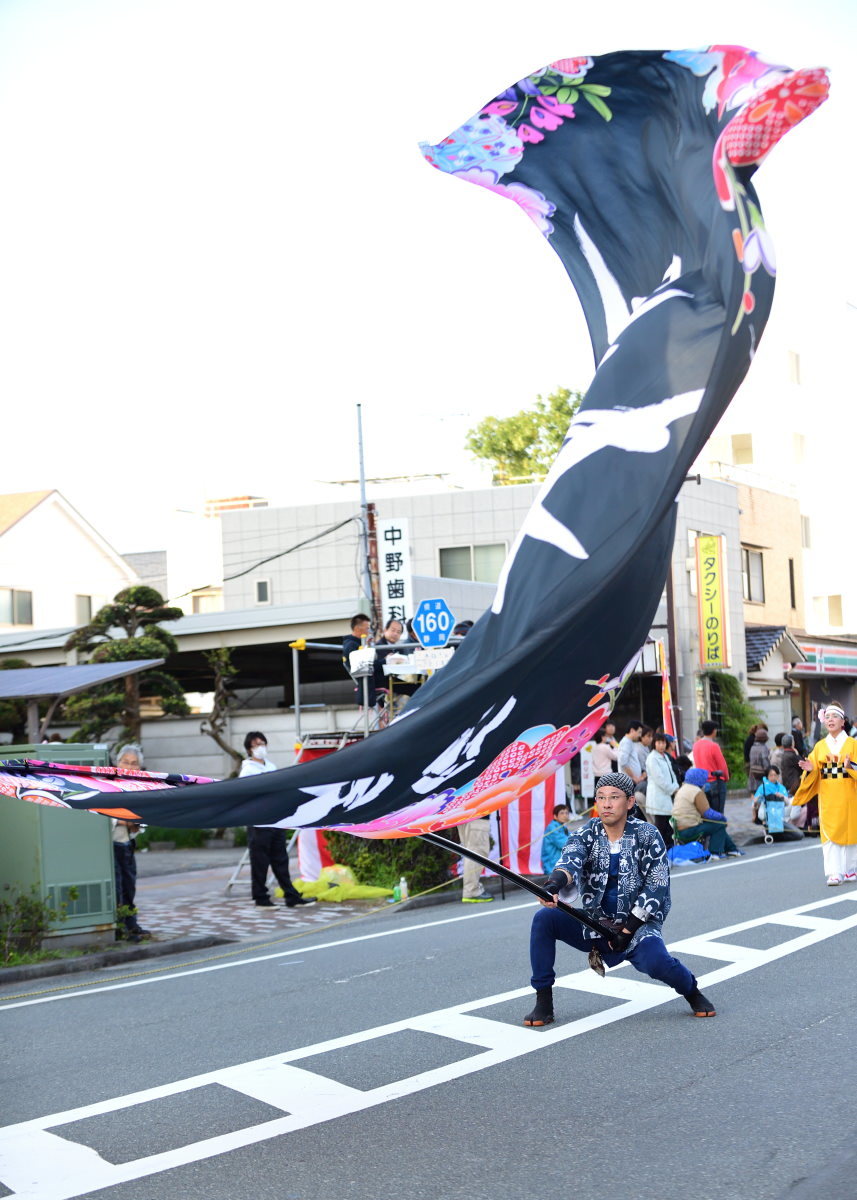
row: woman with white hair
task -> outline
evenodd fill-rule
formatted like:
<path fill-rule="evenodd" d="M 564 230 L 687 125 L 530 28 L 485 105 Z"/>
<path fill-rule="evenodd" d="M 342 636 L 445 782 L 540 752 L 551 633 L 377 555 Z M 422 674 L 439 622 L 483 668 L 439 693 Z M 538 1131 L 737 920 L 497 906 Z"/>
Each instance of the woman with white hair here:
<path fill-rule="evenodd" d="M 112 825 L 116 903 L 117 909 L 121 908 L 119 937 L 138 943 L 150 933 L 139 925 L 135 906 L 136 882 L 135 836 L 140 830 L 140 824 L 113 818 Z M 123 771 L 141 771 L 143 767 L 143 750 L 137 743 L 129 743 L 122 746 L 115 754 L 116 766 Z"/>
<path fill-rule="evenodd" d="M 802 806 L 818 797 L 820 834 L 828 886 L 837 886 L 843 883 L 857 882 L 857 741 L 846 732 L 848 727 L 844 711 L 838 704 L 827 704 L 824 717 L 827 734 L 799 764 L 805 773 L 792 801 L 794 806 Z"/>

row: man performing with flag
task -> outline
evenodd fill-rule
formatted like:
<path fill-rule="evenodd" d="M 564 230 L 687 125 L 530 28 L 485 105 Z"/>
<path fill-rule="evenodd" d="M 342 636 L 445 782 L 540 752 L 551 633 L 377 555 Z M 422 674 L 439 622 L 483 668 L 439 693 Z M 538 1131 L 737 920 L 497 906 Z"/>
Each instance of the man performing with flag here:
<path fill-rule="evenodd" d="M 612 773 L 602 776 L 596 794 L 596 816 L 570 837 L 545 887 L 554 899 L 543 901 L 532 922 L 530 948 L 532 971 L 531 983 L 536 992 L 536 1005 L 522 1023 L 535 1028 L 554 1022 L 553 992 L 557 940 L 589 953 L 589 964 L 599 972 L 628 960 L 639 972 L 669 985 L 687 1000 L 695 1017 L 714 1017 L 715 1008 L 700 991 L 692 972 L 666 950 L 661 930 L 670 906 L 669 867 L 664 842 L 656 827 L 628 815 L 634 803 L 634 783 L 626 774 Z M 616 929 L 609 942 L 557 907 L 557 896 L 569 903 L 578 902 L 585 912 Z"/>

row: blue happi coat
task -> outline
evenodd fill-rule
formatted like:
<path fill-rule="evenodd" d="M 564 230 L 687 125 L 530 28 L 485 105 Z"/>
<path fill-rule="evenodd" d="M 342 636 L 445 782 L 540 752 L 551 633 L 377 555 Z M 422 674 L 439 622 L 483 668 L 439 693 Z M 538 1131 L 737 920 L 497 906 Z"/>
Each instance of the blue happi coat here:
<path fill-rule="evenodd" d="M 664 842 L 656 827 L 644 821 L 629 816 L 621 839 L 618 886 L 618 909 L 612 919 L 624 920 L 632 914 L 645 922 L 636 933 L 632 945 L 647 936 L 661 936 L 661 927 L 671 906 L 669 866 Z M 574 902 L 596 918 L 609 917 L 600 907 L 608 881 L 610 857 L 609 842 L 600 818 L 593 818 L 569 838 L 556 865 L 570 875 L 577 893 Z M 584 928 L 584 936 L 591 939 L 599 937 L 595 931 Z"/>

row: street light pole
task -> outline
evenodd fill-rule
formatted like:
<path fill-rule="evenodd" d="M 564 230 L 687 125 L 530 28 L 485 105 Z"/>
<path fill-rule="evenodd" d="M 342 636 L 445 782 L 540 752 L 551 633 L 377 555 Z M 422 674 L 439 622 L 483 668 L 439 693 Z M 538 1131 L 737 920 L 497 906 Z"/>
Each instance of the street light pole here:
<path fill-rule="evenodd" d="M 362 405 L 357 403 L 357 412 L 359 465 L 359 476 L 363 553 L 363 569 L 362 574 L 365 597 L 368 604 L 372 605 L 373 596 L 369 561 L 370 557 L 369 534 L 369 512 L 367 499 L 364 456 L 362 418 Z"/>

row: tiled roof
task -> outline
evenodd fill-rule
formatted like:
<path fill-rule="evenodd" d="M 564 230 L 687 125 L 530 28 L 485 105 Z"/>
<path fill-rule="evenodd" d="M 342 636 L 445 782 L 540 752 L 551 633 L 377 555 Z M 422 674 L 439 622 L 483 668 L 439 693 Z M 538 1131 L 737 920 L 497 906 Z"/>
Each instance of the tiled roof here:
<path fill-rule="evenodd" d="M 747 665 L 748 671 L 758 670 L 784 639 L 788 639 L 792 649 L 800 652 L 799 647 L 795 646 L 786 626 L 745 625 L 745 641 Z"/>

